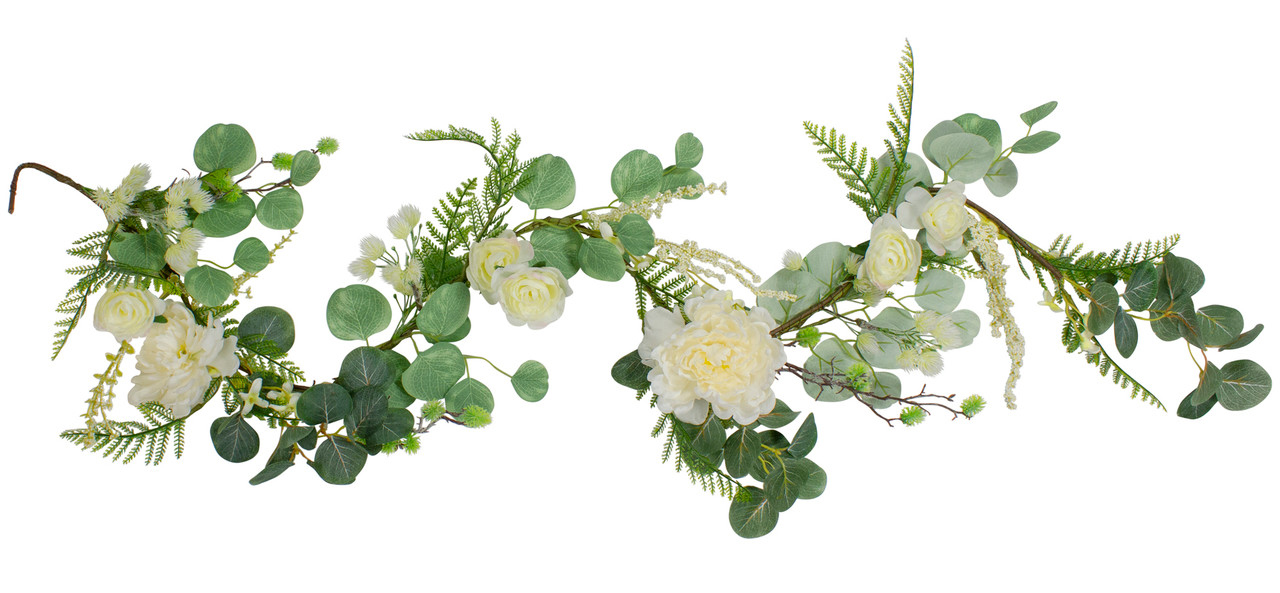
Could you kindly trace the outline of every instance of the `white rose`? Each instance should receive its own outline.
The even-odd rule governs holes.
[[[904,232],[895,217],[889,213],[876,220],[871,230],[869,247],[859,269],[859,277],[870,282],[883,291],[901,282],[915,277],[919,267],[922,250],[920,244]]]
[[[149,291],[136,288],[123,289],[108,289],[99,300],[94,310],[93,323],[95,329],[110,333],[119,341],[146,336],[155,318],[164,307],[164,302]]]
[[[541,329],[562,316],[566,299],[572,292],[562,272],[556,267],[543,267],[533,268],[524,262],[501,267],[493,273],[494,296],[506,314],[508,321],[517,326],[527,325],[532,329]]]
[[[508,230],[503,232],[499,237],[486,239],[471,245],[468,258],[466,277],[471,287],[479,291],[489,304],[495,304],[498,298],[495,290],[497,285],[494,281],[494,271],[502,267],[531,261],[534,256],[533,246],[528,241],[517,238],[513,231]]]
[[[969,226],[969,215],[967,211],[963,182],[953,181],[940,189],[936,195],[932,195],[924,188],[914,187],[905,194],[905,201],[897,208],[897,217],[905,228],[923,228],[926,232],[926,239],[930,248],[936,255],[943,256],[949,251],[961,251],[964,247],[964,234]]]
[[[132,379],[134,386],[127,396],[131,405],[152,401],[162,404],[178,418],[184,417],[204,401],[203,397],[213,378],[229,376],[239,368],[236,337],[224,338],[221,320],[215,320],[207,327],[198,325],[190,311],[180,303],[166,300],[167,306],[163,312],[167,322],[153,325],[138,355],[136,368],[140,373]]]
[[[777,369],[785,365],[786,357],[781,341],[769,335],[776,323],[763,308],[757,307],[748,312],[741,301],[734,300],[730,291],[709,290],[704,295],[686,300],[685,313],[691,321],[686,325],[681,314],[657,307],[646,314],[643,339],[638,349],[642,361],[653,369],[648,374],[652,391],[657,395],[656,408],[665,413],[674,413],[677,418],[687,423],[700,424],[707,420],[708,408],[722,419],[732,418],[744,426],[773,410],[776,398],[771,388]]]

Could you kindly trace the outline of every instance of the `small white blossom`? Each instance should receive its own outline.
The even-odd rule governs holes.
[[[365,258],[356,258],[348,267],[349,273],[363,281],[367,281],[375,274],[377,267],[373,261]]]
[[[397,213],[388,219],[388,228],[394,238],[399,239],[407,239],[420,222],[421,216],[420,210],[415,206],[406,204],[400,208]]]
[[[282,404],[271,404],[270,407],[284,417],[289,417],[296,414],[297,405],[302,392],[293,392],[294,384],[291,382],[285,382],[281,388]]]
[[[421,288],[424,271],[422,262],[416,258],[410,258],[404,270],[404,281],[409,284],[416,287]]]
[[[394,290],[403,294],[410,295],[414,293],[403,270],[397,264],[383,266],[382,271],[382,279],[391,285]]]
[[[186,275],[188,271],[198,265],[197,259],[197,250],[185,248],[181,245],[176,243],[167,248],[165,254],[165,261],[174,271],[181,275]]]
[[[375,260],[381,257],[386,251],[385,244],[381,238],[373,235],[370,235],[363,238],[360,243],[361,258],[369,260]]]
[[[1049,290],[1043,290],[1043,299],[1037,303],[1040,305],[1047,306],[1051,311],[1058,312],[1063,312],[1063,310],[1055,301],[1054,296]]]
[[[241,411],[241,415],[249,413],[256,407],[268,407],[270,403],[261,396],[261,392],[263,380],[260,378],[255,379],[246,393],[241,394],[241,398],[243,405]]]
[[[920,353],[917,359],[917,364],[920,371],[927,376],[936,376],[943,370],[943,360],[941,355],[938,351],[930,349]]]
[[[184,207],[170,205],[164,209],[164,221],[165,225],[172,229],[181,229],[190,225],[190,220]]]
[[[800,271],[804,266],[805,262],[803,256],[794,250],[787,250],[782,257],[782,263],[784,268],[794,271]]]
[[[201,231],[193,228],[185,228],[179,234],[175,244],[192,251],[198,251],[202,246],[205,236]]]
[[[145,189],[147,184],[150,180],[151,172],[148,165],[144,164],[137,164],[132,167],[128,175],[124,177],[117,191],[121,198],[127,203],[131,203],[138,194]]]

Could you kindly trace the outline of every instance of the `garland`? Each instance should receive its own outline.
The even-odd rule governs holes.
[[[1043,152],[1060,140],[1056,132],[1035,129],[1058,105],[1053,101],[1020,114],[1026,131],[1006,147],[999,122],[970,113],[937,124],[911,149],[914,61],[909,44],[902,54],[896,102],[889,107],[887,150],[878,157],[833,129],[805,122],[804,131],[872,226],[862,243],[829,242],[782,258],[783,267],[765,280],[727,253],[659,237],[651,224],[670,206],[727,190],[698,173],[704,145],[691,133],[678,137],[671,164],[640,148],[624,155],[611,171],[612,202],[562,215],[574,202],[577,182],[566,159],[549,154],[522,161],[519,134],[505,134],[495,119],[487,135],[459,127],[414,133],[411,140],[463,142],[481,150],[488,173],[459,184],[427,212],[407,204],[389,218],[386,233],[365,237],[347,270],[359,281],[332,293],[325,318],[332,336],[355,343],[331,381],[311,382],[288,356],[295,339],[295,321],[285,309],[265,305],[239,315],[240,297],[288,244],[304,215],[300,188],[313,181],[339,142],[325,137],[309,149],[260,158],[249,131],[235,124],[215,124],[196,140],[192,159],[202,174],[154,186],[148,166],[136,165],[114,189],[88,187],[42,164],[24,163],[14,171],[8,210],[14,213],[19,174],[30,168],[71,187],[104,212],[105,228],[75,241],[67,253],[88,262],[67,271],[76,279],[61,303],[52,352],[55,359],[92,305],[92,325],[118,340],[86,403],[83,426],[62,432],[63,439],[117,461],[153,464],[182,455],[186,419],[216,400],[222,409],[209,430],[215,450],[226,461],[263,463],[250,484],[269,482],[303,461],[328,484],[352,484],[371,456],[419,451],[423,435],[438,426],[481,428],[492,422],[495,393],[472,373],[487,366],[504,377],[518,398],[538,402],[549,390],[549,370],[534,359],[506,371],[480,354],[464,352],[474,295],[501,308],[511,324],[540,330],[560,318],[579,279],[632,282],[643,335],[612,368],[612,377],[660,413],[651,435],[663,439],[663,457],[705,489],[729,498],[729,523],[740,537],[764,536],[796,502],[823,494],[827,473],[809,457],[819,440],[815,414],[802,418],[775,394],[775,381],[790,375],[816,402],[854,401],[889,425],[915,426],[934,416],[970,419],[987,408],[985,399],[907,388],[903,379],[940,374],[948,351],[971,345],[985,325],[979,313],[957,309],[970,279],[985,285],[989,332],[1005,341],[1010,361],[1003,402],[1013,410],[1026,346],[1005,288],[1011,266],[1044,289],[1041,304],[1062,315],[1061,344],[1136,398],[1164,410],[1167,405],[1120,366],[1138,348],[1140,320],[1159,341],[1183,341],[1198,371],[1198,381],[1176,407],[1178,417],[1197,419],[1218,406],[1233,412],[1254,407],[1269,394],[1272,379],[1258,363],[1246,359],[1214,364],[1208,354],[1245,347],[1262,333],[1232,307],[1193,303],[1206,278],[1197,263],[1173,253],[1178,236],[1091,252],[1064,235],[1038,247],[970,197],[979,180],[997,198],[1015,190],[1019,176],[1013,158]],[[255,219],[279,238],[241,237],[227,265],[200,258],[206,240],[239,237]],[[142,413],[142,422],[110,418],[129,357],[137,358],[126,399]],[[284,177],[276,182],[249,183],[261,169]],[[275,441],[264,464],[261,428]]]

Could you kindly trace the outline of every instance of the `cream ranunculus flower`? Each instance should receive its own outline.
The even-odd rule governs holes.
[[[878,218],[871,229],[869,246],[859,269],[858,276],[870,282],[883,291],[901,282],[915,277],[920,264],[922,249],[919,243],[905,233],[896,218],[889,213]]]
[[[897,207],[897,217],[903,227],[915,229],[922,228],[926,231],[926,236],[929,247],[936,255],[943,256],[949,251],[961,251],[964,247],[964,234],[969,226],[969,215],[967,211],[964,182],[953,181],[940,189],[936,195],[932,195],[923,187],[912,187],[905,196],[905,201]]]
[[[747,311],[741,300],[734,300],[730,291],[710,290],[701,296],[687,299],[684,310],[690,320],[687,325],[680,314],[663,308],[651,309],[645,316],[644,337],[638,349],[642,361],[653,369],[648,374],[658,409],[688,423],[700,424],[707,420],[708,408],[720,419],[732,418],[741,425],[749,424],[773,409],[776,399],[771,387],[776,376],[775,371],[786,363],[786,357],[781,341],[769,335],[776,323],[762,307]]]
[[[135,406],[145,402],[157,402],[165,406],[178,418],[187,416],[193,408],[203,402],[203,396],[213,378],[228,376],[234,373],[239,366],[236,337],[224,338],[221,320],[215,320],[207,327],[198,325],[190,311],[180,303],[166,300],[167,306],[163,312],[166,322],[153,325],[138,355],[137,366],[139,374],[132,379],[134,386],[128,394],[128,401]]]
[[[531,261],[534,256],[533,246],[527,241],[519,238],[509,229],[497,237],[487,239],[474,243],[470,247],[466,272],[466,277],[471,287],[479,291],[489,304],[496,304],[498,297],[496,291],[497,285],[494,281],[495,270],[502,267]]]
[[[93,323],[95,329],[111,333],[119,342],[147,335],[156,316],[160,315],[165,306],[163,301],[149,291],[136,288],[125,288],[121,289],[108,289],[99,300],[94,310]]]
[[[562,272],[556,267],[531,267],[526,263],[509,264],[493,272],[493,294],[505,313],[509,322],[517,326],[527,325],[532,329],[541,329],[562,316],[566,299],[572,292]]]

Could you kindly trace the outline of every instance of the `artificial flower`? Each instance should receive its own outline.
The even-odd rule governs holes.
[[[466,271],[466,277],[471,287],[479,291],[489,304],[497,303],[496,284],[494,280],[494,273],[498,268],[531,261],[534,256],[533,246],[527,241],[519,238],[509,229],[497,237],[485,239],[471,244]]]
[[[493,273],[494,294],[511,324],[518,326],[527,325],[532,329],[540,329],[560,318],[563,313],[566,299],[572,292],[562,272],[556,267],[530,267],[526,262],[504,266]]]
[[[179,302],[167,301],[163,314],[167,321],[152,326],[138,354],[136,367],[139,372],[132,380],[134,384],[128,395],[129,402],[135,406],[145,402],[157,402],[169,409],[176,418],[185,417],[197,406],[203,403],[205,393],[214,378],[228,376],[237,371],[240,362],[236,352],[237,340],[235,336],[224,338],[221,320],[215,320],[206,327],[197,324],[190,310]]]

